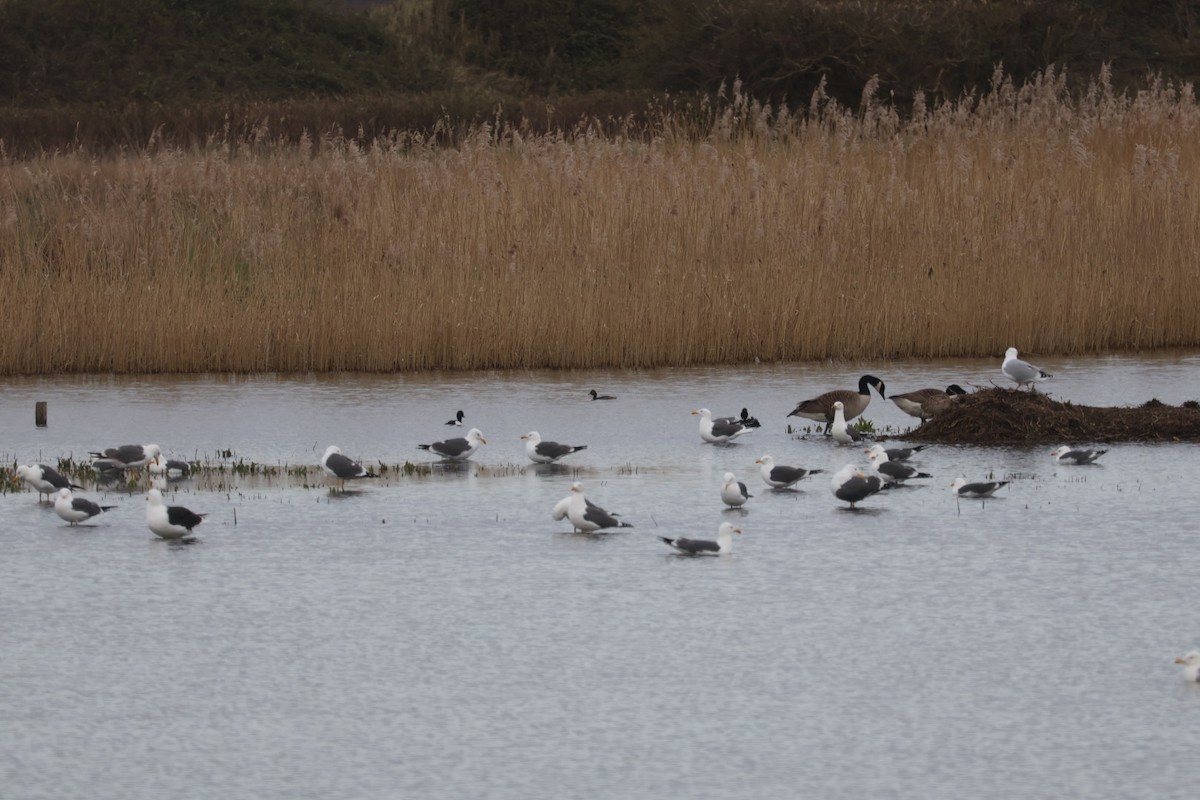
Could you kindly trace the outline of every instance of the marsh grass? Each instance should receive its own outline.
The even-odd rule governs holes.
[[[804,111],[760,105],[736,91],[701,108],[658,108],[651,122],[617,128],[582,121],[569,131],[535,136],[515,127],[480,125],[448,147],[435,134],[401,133],[365,141],[333,134],[276,141],[268,125],[240,138],[218,132],[203,146],[182,150],[154,141],[116,158],[79,151],[0,161],[0,286],[6,334],[0,338],[0,373],[397,370],[676,365],[807,359],[996,355],[1012,344],[1041,354],[1200,344],[1200,190],[1200,112],[1191,88],[1151,81],[1134,96],[1116,95],[1102,73],[1087,94],[1072,99],[1061,76],[1050,72],[1019,88],[998,77],[990,93],[900,116],[866,88],[862,107],[852,112],[816,94]]]

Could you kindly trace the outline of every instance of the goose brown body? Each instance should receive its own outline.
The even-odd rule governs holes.
[[[846,421],[850,420],[862,414],[870,403],[871,397],[869,390],[873,385],[882,397],[886,397],[884,381],[870,375],[865,375],[860,378],[858,391],[848,390],[833,390],[807,400],[802,401],[787,415],[827,422],[827,431],[834,421],[834,403],[840,401],[843,405],[843,411]]]

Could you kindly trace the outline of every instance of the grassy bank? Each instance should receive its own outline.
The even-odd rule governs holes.
[[[363,147],[335,135],[281,145],[268,127],[239,138],[219,134],[206,146],[183,150],[155,145],[118,157],[94,157],[83,151],[0,163],[0,290],[7,325],[0,347],[0,372],[116,371],[411,370],[434,368],[636,366],[788,359],[908,357],[999,354],[1009,345],[1043,353],[1200,344],[1199,192],[1200,109],[1189,92],[1149,85],[1134,99],[1115,96],[1101,83],[1077,101],[1052,74],[1018,89],[1002,83],[979,101],[922,109],[906,120],[874,102],[854,114],[817,99],[806,114],[781,113],[736,97],[701,126],[665,113],[630,135],[598,135],[586,125],[555,136],[481,127],[455,147],[435,146],[419,135],[395,134]]]

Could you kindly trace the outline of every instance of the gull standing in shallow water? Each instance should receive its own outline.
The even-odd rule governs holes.
[[[764,455],[755,462],[760,465],[760,472],[765,483],[775,489],[789,488],[808,475],[823,473],[821,469],[807,470],[797,467],[781,465],[775,465],[773,457],[769,455]]]
[[[903,481],[914,478],[933,478],[931,474],[920,472],[916,468],[901,462],[889,460],[885,452],[870,456],[873,470],[887,483],[902,484]]]
[[[101,506],[94,502],[83,498],[74,498],[69,488],[62,488],[58,492],[54,507],[56,514],[72,526],[98,515],[103,512],[117,507],[115,506]]]
[[[1008,485],[1009,481],[980,482],[968,483],[965,478],[959,477],[952,483],[951,487],[957,497],[974,498],[990,498],[996,490]]]
[[[46,464],[35,464],[17,466],[16,475],[27,484],[38,492],[38,500],[40,504],[42,495],[46,495],[48,499],[60,489],[83,489],[83,487],[70,483],[68,479]]]
[[[321,460],[321,466],[326,474],[340,481],[340,485],[343,490],[347,479],[374,478],[380,477],[349,458],[341,454],[340,448],[331,444],[326,450]]]
[[[89,453],[97,459],[97,463],[101,463],[118,468],[136,468],[144,466],[161,453],[160,447],[156,444],[147,444],[143,445],[124,445],[113,448],[108,448],[102,453],[93,451]]]
[[[741,535],[742,531],[731,523],[725,522],[719,527],[717,541],[682,538],[656,537],[665,543],[676,549],[679,553],[687,555],[724,555],[730,553],[732,549],[733,533]]]
[[[181,539],[191,533],[193,529],[203,521],[204,514],[197,514],[182,506],[165,505],[161,492],[157,489],[151,489],[147,494],[146,521],[152,532],[165,539],[174,540]]]
[[[723,477],[723,482],[720,494],[722,501],[730,508],[740,508],[751,497],[745,484],[738,481],[734,473],[726,472]]]
[[[588,445],[572,446],[550,441],[543,441],[538,431],[532,431],[519,438],[526,441],[525,449],[528,457],[535,463],[547,464],[555,462],[567,455],[586,449]]]
[[[1107,449],[1092,449],[1074,448],[1063,444],[1051,452],[1050,456],[1060,463],[1074,465],[1086,465],[1094,463],[1099,457],[1106,453]]]
[[[472,428],[465,437],[455,438],[428,444],[421,444],[417,445],[419,449],[430,451],[447,461],[463,461],[469,458],[478,448],[482,444],[488,444],[486,439],[478,428]]]
[[[1002,368],[1003,374],[1016,382],[1018,387],[1028,384],[1032,390],[1036,391],[1034,384],[1046,380],[1053,376],[1040,368],[1018,358],[1018,350],[1014,347],[1009,347],[1006,352]]]
[[[840,401],[835,401],[833,405],[834,413],[834,417],[832,425],[831,435],[835,442],[845,445],[863,440],[863,433],[848,427],[843,409],[845,405]]]
[[[838,499],[849,503],[850,508],[854,509],[857,503],[884,489],[886,485],[878,475],[869,475],[861,471],[854,464],[847,464],[832,477],[831,485],[834,496]]]

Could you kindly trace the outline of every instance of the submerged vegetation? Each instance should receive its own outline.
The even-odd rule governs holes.
[[[6,336],[0,339],[0,373],[76,372],[414,370],[441,368],[646,366],[772,360],[998,355],[1014,343],[1044,353],[1200,344],[1200,227],[1200,111],[1191,88],[1153,80],[1132,96],[1113,91],[1103,73],[1081,97],[1071,95],[1061,74],[1048,72],[1019,87],[998,74],[985,95],[922,106],[903,118],[868,86],[857,110],[816,94],[805,109],[757,103],[737,89],[694,108],[660,104],[642,121],[605,126],[592,120],[547,135],[504,124],[475,126],[447,141],[439,134],[400,132],[362,142],[334,133],[284,140],[266,123],[244,137],[218,133],[202,147],[178,148],[156,141],[117,157],[82,150],[0,161],[0,295],[5,298]]]

